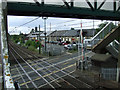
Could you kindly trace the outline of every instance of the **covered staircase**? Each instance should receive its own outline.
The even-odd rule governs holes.
[[[120,26],[119,26],[115,28],[113,28],[113,24],[112,23],[108,23],[105,27],[94,36],[91,42],[92,44],[92,51],[96,53],[104,53],[106,47],[113,41],[120,36]]]
[[[113,29],[113,25],[112,23],[108,23],[107,25],[94,36],[90,42],[92,47],[91,48],[94,53],[95,51],[95,55],[91,57],[91,59],[95,65],[97,62],[97,65],[96,66],[100,68],[101,69],[99,69],[102,76],[103,77],[108,79],[108,76],[110,81],[111,80],[112,80],[110,77],[113,76],[112,78],[114,78],[113,80],[114,80],[119,81],[117,80],[119,76],[118,72],[119,74],[119,69],[117,68],[120,68],[118,65],[120,62],[118,57],[119,55],[119,51],[120,43],[115,39],[119,38],[120,34],[120,25],[114,28]],[[115,72],[113,73],[108,74],[109,70],[111,72]],[[104,58],[107,57],[109,58]]]

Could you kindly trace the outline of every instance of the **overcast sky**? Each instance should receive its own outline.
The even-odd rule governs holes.
[[[20,32],[25,33],[29,33],[33,27],[34,30],[34,28],[39,26],[39,25],[41,26],[41,30],[44,31],[44,21],[41,16],[39,19],[38,17],[34,17],[20,16],[8,16],[8,29],[10,34],[19,34]],[[87,19],[81,19],[83,20],[79,19],[65,18],[60,18],[48,17],[47,21],[46,19],[47,24],[46,25],[47,31],[51,30],[50,29],[50,22],[51,24],[51,29],[52,31],[57,30],[70,30],[72,28],[79,29],[81,28],[80,25],[81,21],[82,23],[82,28],[85,29],[85,28],[88,29],[93,28],[93,20]],[[97,28],[100,23],[104,22],[105,21],[98,20],[94,20],[94,28]],[[33,20],[35,21],[32,21]],[[28,24],[25,24],[26,23]]]

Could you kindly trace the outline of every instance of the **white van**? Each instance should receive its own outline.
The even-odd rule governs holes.
[[[91,43],[92,39],[86,39],[85,38],[84,43],[87,49],[91,49],[92,48],[92,44]]]

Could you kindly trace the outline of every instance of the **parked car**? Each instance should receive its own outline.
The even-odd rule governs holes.
[[[73,46],[70,44],[66,45],[64,45],[64,48],[69,50],[73,49]]]
[[[68,45],[68,43],[63,43],[63,45]]]
[[[76,45],[78,48],[78,44],[80,48],[82,47],[82,43],[77,43]]]
[[[63,45],[63,43],[61,42],[59,42],[58,45]]]

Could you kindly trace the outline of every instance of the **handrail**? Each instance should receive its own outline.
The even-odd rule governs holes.
[[[112,29],[112,22],[108,22],[96,35],[92,38],[90,39],[86,39],[85,41],[85,45],[86,43],[92,46],[89,47],[93,48],[92,47],[105,37]]]
[[[116,40],[115,40],[109,44],[117,51],[119,51],[119,47],[120,43]]]
[[[106,25],[104,26],[106,27],[104,27],[92,38],[90,42],[91,46],[94,46],[96,44],[106,36],[112,29],[112,23],[110,22]]]
[[[93,41],[102,31],[103,33],[104,29],[112,22],[109,22],[109,23],[105,25],[106,26],[102,28],[92,39]]]

